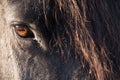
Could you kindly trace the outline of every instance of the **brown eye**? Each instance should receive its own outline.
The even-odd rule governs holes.
[[[17,34],[19,36],[23,38],[34,38],[34,34],[32,32],[26,25],[18,24],[13,26],[15,27],[15,31]]]

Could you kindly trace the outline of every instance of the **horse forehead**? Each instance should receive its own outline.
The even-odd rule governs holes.
[[[27,19],[25,20],[32,18],[36,17],[35,16],[34,14],[36,13],[32,10],[29,9],[31,8],[28,8],[30,7],[26,8],[30,10],[24,10],[26,9],[24,8],[23,7],[21,4],[15,4],[13,5],[8,5],[5,7],[4,8],[4,15],[3,13],[4,17],[8,23],[12,21],[20,21],[24,19]]]

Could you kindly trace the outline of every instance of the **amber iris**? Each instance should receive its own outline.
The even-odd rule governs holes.
[[[28,33],[28,31],[26,27],[18,27],[17,25],[16,30],[18,35],[22,37],[26,37]]]

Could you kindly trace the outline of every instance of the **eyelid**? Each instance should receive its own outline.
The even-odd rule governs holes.
[[[15,27],[16,26],[25,26],[29,28],[30,27],[29,24],[21,22],[17,22],[15,21],[13,22],[12,22],[11,26]]]

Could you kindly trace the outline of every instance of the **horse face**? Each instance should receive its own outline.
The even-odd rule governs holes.
[[[87,0],[88,1],[82,0],[0,0],[0,80],[107,80],[118,80],[120,71],[119,66],[119,55],[120,49],[119,51],[120,46],[119,42],[120,38],[119,25],[119,19],[115,16],[119,16],[119,1],[109,0],[111,1],[105,0],[103,1],[99,0],[95,1]],[[99,6],[98,4],[99,1]]]

